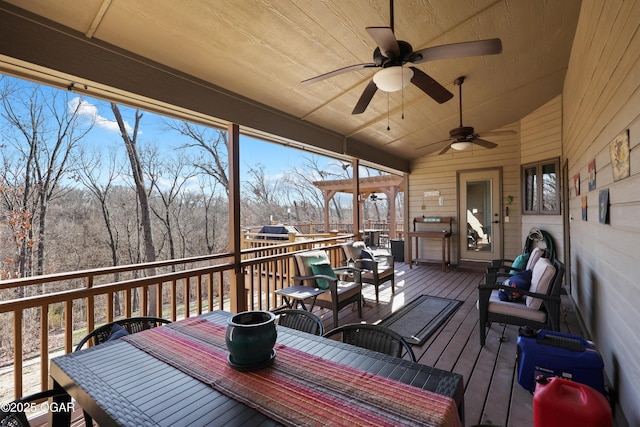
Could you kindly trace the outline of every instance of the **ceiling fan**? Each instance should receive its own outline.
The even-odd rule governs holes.
[[[429,61],[441,59],[497,54],[503,50],[500,38],[449,44],[425,48],[414,52],[412,47],[408,42],[396,39],[394,32],[393,0],[390,0],[390,27],[367,27],[366,30],[378,46],[373,53],[373,63],[366,63],[348,66],[302,81],[302,85],[314,83],[346,72],[368,68],[381,68],[373,77],[366,87],[351,114],[359,114],[364,112],[378,89],[388,92],[399,91],[411,82],[439,103],[444,103],[453,97],[452,93],[420,69],[412,66],[404,67],[406,63],[417,64]]]
[[[482,134],[474,133],[474,127],[463,126],[462,121],[462,85],[466,77],[462,76],[454,80],[454,84],[459,86],[459,96],[460,126],[449,131],[450,137],[443,141],[452,141],[438,154],[440,155],[444,154],[450,149],[459,150],[463,150],[470,147],[474,144],[490,149],[497,147],[497,144],[480,138],[482,136],[491,136],[515,134],[514,130],[487,132]]]

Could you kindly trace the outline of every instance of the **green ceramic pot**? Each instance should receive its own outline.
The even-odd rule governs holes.
[[[232,316],[228,321],[228,325],[225,338],[227,347],[230,353],[230,362],[237,365],[255,366],[266,362],[273,358],[273,350],[276,340],[277,334],[275,321],[276,317],[273,313],[266,311],[247,311]]]

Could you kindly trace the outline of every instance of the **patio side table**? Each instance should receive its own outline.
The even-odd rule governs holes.
[[[302,285],[295,285],[274,291],[276,294],[281,295],[288,308],[295,309],[299,304],[303,310],[312,311],[315,304],[316,299],[318,295],[322,294],[325,290]],[[311,298],[311,304],[309,308],[305,305],[304,301]]]

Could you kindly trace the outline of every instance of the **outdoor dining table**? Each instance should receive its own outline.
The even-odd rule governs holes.
[[[52,386],[63,388],[101,426],[302,425],[406,425],[461,426],[463,422],[463,381],[460,375],[284,327],[278,327],[274,362],[259,371],[244,372],[231,368],[224,339],[228,319],[232,314],[225,311],[214,311],[200,316],[183,320],[52,359],[50,369]],[[55,426],[69,423],[68,413],[50,413],[50,422]]]

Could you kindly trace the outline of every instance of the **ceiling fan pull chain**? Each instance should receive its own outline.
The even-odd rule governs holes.
[[[388,110],[387,119],[388,123],[387,130],[390,131],[390,95],[387,91],[387,104]]]

